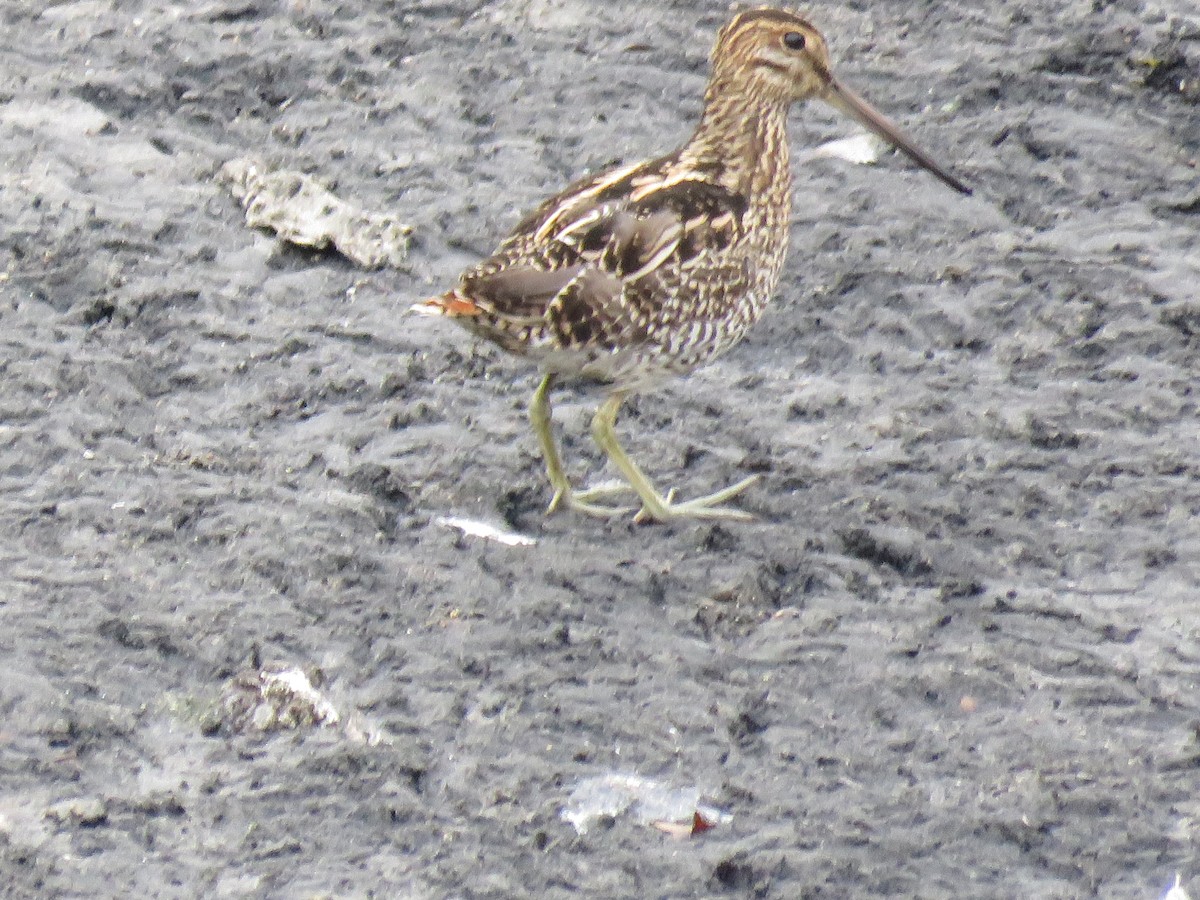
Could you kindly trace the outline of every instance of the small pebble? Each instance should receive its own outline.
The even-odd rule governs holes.
[[[81,797],[65,800],[52,805],[45,810],[44,817],[62,824],[71,824],[86,827],[93,827],[103,824],[107,817],[107,807],[103,800],[96,798]]]

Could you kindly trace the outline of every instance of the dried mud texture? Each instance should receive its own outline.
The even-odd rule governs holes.
[[[743,498],[755,524],[648,526],[540,514],[549,494],[523,413],[535,373],[446,323],[404,314],[493,245],[524,209],[584,170],[663,151],[686,137],[703,88],[707,51],[726,4],[503,0],[487,3],[82,0],[0,6],[0,202],[0,853],[6,897],[1156,897],[1180,870],[1188,887],[1200,856],[1200,446],[1195,388],[1200,351],[1200,18],[1189,4],[1138,2],[815,2],[807,10],[828,35],[841,74],[977,188],[963,199],[893,155],[870,167],[813,158],[798,171],[792,253],[774,307],[742,346],[708,368],[631,404],[619,426],[633,454],[686,498],[759,471],[763,481]],[[406,268],[368,272],[249,229],[217,173],[229,159],[311,174],[349,204],[414,226]],[[611,771],[699,790],[731,820],[684,841],[623,818],[579,836],[559,815],[574,785]],[[368,728],[253,729],[213,718],[229,688],[279,666],[321,672],[321,697]],[[607,476],[586,434],[594,390],[561,390],[556,409],[573,477]],[[793,116],[797,146],[850,135],[853,126],[815,105]],[[447,515],[520,530],[538,543],[511,547],[445,526]]]

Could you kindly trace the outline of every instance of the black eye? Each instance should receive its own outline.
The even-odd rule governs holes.
[[[796,32],[788,32],[783,37],[783,42],[786,47],[792,50],[797,51],[803,50],[806,45],[806,38],[802,33]]]

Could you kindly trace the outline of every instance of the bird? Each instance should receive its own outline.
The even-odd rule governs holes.
[[[634,512],[636,522],[700,519],[751,520],[753,516],[728,502],[758,481],[754,475],[706,496],[677,501],[674,489],[663,494],[621,445],[614,428],[624,399],[702,366],[736,345],[762,314],[777,286],[788,248],[792,179],[786,121],[793,104],[818,98],[862,124],[955,191],[968,195],[972,189],[922,151],[892,122],[834,76],[826,39],[809,20],[788,9],[760,7],[736,12],[719,31],[710,58],[710,70],[700,120],[689,140],[668,154],[581,178],[525,215],[490,257],[465,270],[451,290],[413,305],[413,312],[445,317],[539,367],[542,377],[529,405],[529,420],[539,445],[553,494],[546,514],[564,507],[605,519]],[[600,383],[607,391],[590,424],[593,439],[624,479],[581,491],[573,488],[553,434],[550,390],[562,377]],[[635,506],[614,505],[607,498],[626,491],[636,496]]]

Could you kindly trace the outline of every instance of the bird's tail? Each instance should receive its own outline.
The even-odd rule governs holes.
[[[454,318],[479,316],[483,311],[475,302],[464,296],[456,290],[451,290],[441,295],[424,300],[411,306],[409,311],[420,315],[437,316],[445,316]]]

